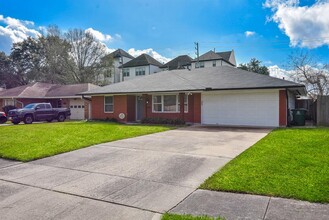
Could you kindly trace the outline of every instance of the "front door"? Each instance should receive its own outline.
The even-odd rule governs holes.
[[[143,119],[144,111],[144,102],[142,98],[142,96],[136,96],[136,121],[141,121]]]

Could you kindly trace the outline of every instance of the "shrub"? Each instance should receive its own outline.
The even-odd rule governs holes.
[[[141,121],[141,123],[146,124],[163,124],[180,125],[184,125],[185,123],[186,122],[182,119],[177,118],[175,119],[158,118],[143,118]]]

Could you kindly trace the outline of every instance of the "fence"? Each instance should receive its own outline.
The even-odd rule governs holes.
[[[317,125],[325,126],[329,126],[329,96],[318,96],[317,98],[316,113],[317,111],[316,117]]]

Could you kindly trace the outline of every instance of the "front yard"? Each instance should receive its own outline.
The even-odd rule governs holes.
[[[101,143],[139,136],[168,130],[172,128],[167,126],[155,126],[133,125],[126,125],[114,123],[98,122],[67,122],[63,123],[47,123],[27,125],[7,126],[2,126],[0,132],[1,136],[0,143],[0,157],[10,159],[22,161],[28,161],[46,157],[66,152]]]
[[[211,190],[248,193],[298,199],[313,202],[329,203],[329,128],[303,129],[291,129],[279,129],[275,130],[246,151],[233,160],[203,183],[199,188]]]

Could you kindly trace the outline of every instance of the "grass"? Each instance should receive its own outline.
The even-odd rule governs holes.
[[[273,196],[298,199],[312,202],[329,203],[329,128],[311,128],[309,129],[278,129],[273,131],[268,135],[246,151],[233,160],[224,167],[209,178],[199,187],[202,189],[246,193]]]
[[[1,127],[0,152],[0,157],[10,159],[17,160],[25,162],[50,156],[90,146],[96,144],[134,137],[168,130],[173,128],[166,126],[155,126],[133,125],[126,125],[114,123],[98,122],[83,122],[48,123],[27,125],[7,126]]]
[[[166,213],[162,216],[161,220],[222,220],[224,219],[219,217],[215,218],[206,216],[196,216],[188,215],[184,215],[172,214]]]

